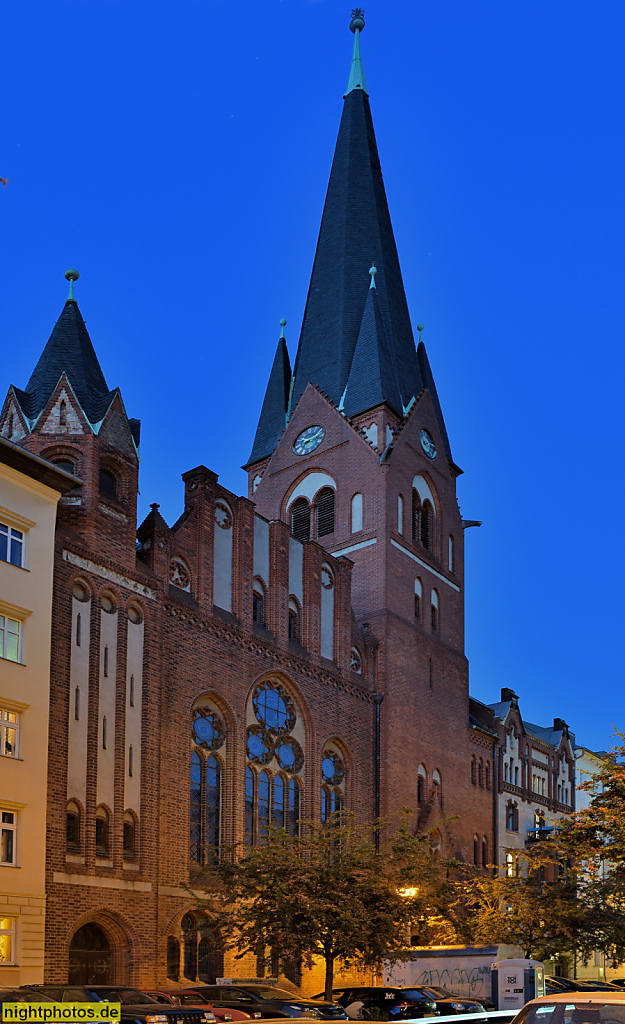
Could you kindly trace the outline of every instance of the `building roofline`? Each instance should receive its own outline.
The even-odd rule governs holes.
[[[75,476],[60,469],[53,464],[5,438],[0,438],[0,462],[47,486],[63,495],[75,487],[82,485],[82,480]]]

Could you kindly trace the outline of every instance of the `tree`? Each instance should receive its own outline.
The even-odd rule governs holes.
[[[230,917],[229,943],[237,948],[239,956],[268,949],[284,963],[304,960],[308,965],[316,955],[325,961],[325,997],[331,1000],[335,962],[372,968],[384,961],[394,963],[406,957],[408,923],[429,913],[443,874],[443,861],[431,850],[428,836],[413,836],[404,820],[376,854],[373,837],[382,826],[376,823],[358,827],[353,815],[338,811],[325,823],[305,822],[299,839],[291,837],[283,830],[272,830],[263,844],[246,852],[244,857],[221,863],[207,877],[207,902],[201,906],[224,931],[224,918]]]

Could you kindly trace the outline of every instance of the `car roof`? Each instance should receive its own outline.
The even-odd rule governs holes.
[[[573,1000],[577,1000],[584,1003],[593,1002],[606,1003],[604,1002],[625,1003],[625,991],[620,992],[615,990],[601,990],[591,990],[559,992],[532,1000],[526,1005],[559,1002],[569,1003]]]

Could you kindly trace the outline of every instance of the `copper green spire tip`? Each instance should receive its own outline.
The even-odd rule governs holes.
[[[360,33],[364,28],[365,24],[364,17],[364,9],[358,7],[353,9],[350,25],[350,29],[354,34],[354,45],[353,49],[351,69],[345,96],[355,90],[360,90],[364,92],[368,95],[368,93],[360,49]]]
[[[286,325],[287,322],[285,318],[281,318],[280,323],[281,329],[280,338],[285,338],[285,333],[284,329]]]
[[[369,270],[369,274],[371,278],[370,285],[370,289],[376,289],[375,280],[375,276],[377,273],[377,269],[373,264]]]
[[[69,293],[67,301],[75,301],[73,288],[73,284],[80,276],[78,271],[71,268],[65,271],[64,277],[69,281]]]

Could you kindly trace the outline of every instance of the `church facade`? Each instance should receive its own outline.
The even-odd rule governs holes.
[[[366,820],[410,808],[415,829],[432,830],[432,841],[442,852],[473,863],[477,843],[484,865],[493,858],[493,732],[471,713],[464,643],[464,527],[455,495],[458,476],[425,347],[415,345],[380,168],[358,40],[365,22],[353,17],[354,53],[295,364],[291,367],[285,337],[280,338],[248,464],[248,496],[233,495],[204,465],[183,473],[183,514],[169,527],[156,504],[136,528],[140,422],[127,416],[120,389],[109,390],[73,293],[74,271],[65,305],[25,389],[10,387],[0,419],[0,433],[83,481],[60,500],[55,555],[48,792],[46,981],[157,983],[214,979],[227,969],[189,891],[220,848],[262,842],[271,823],[296,833],[301,819],[322,820],[341,807]],[[471,783],[471,763],[483,764],[480,786]],[[257,973],[245,961],[229,973]]]

